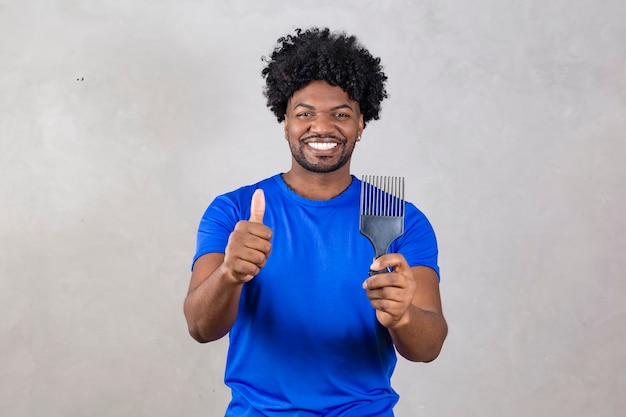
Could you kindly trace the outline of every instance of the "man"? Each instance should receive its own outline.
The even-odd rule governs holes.
[[[438,287],[437,247],[434,233],[424,214],[407,202],[404,234],[393,243],[389,253],[373,261],[373,247],[359,231],[359,203],[360,181],[350,174],[350,159],[368,121],[379,118],[380,104],[387,95],[384,86],[386,79],[378,58],[374,58],[353,36],[315,28],[280,38],[263,71],[268,106],[284,126],[284,133],[292,154],[291,170],[215,198],[201,220],[189,291],[184,308],[190,334],[200,342],[209,342],[231,334],[224,382],[233,390],[226,416],[393,416],[392,410],[399,397],[389,384],[398,352],[408,360],[430,362],[438,356],[447,333]],[[368,278],[368,269],[391,270]]]

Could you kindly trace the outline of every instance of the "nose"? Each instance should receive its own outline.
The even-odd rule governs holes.
[[[328,135],[333,133],[336,131],[335,122],[332,115],[324,113],[318,113],[311,123],[309,130],[313,133],[321,135]]]

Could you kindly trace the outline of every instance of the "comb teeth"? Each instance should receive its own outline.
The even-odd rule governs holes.
[[[362,179],[361,190],[360,214],[368,216],[403,217],[405,208],[404,191],[404,177],[398,177],[363,175]]]

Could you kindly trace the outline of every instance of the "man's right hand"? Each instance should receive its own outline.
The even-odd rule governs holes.
[[[238,222],[230,235],[226,249],[223,264],[224,271],[227,276],[240,283],[244,283],[249,281],[259,273],[260,269],[264,267],[271,251],[271,244],[272,230],[263,224],[263,220],[265,209],[265,197],[262,189],[257,189],[252,196],[251,207],[251,214],[249,220],[243,220]]]

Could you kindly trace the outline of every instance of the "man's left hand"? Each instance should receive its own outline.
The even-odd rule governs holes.
[[[374,275],[362,283],[372,306],[376,311],[376,317],[382,325],[390,329],[405,324],[409,319],[408,311],[415,294],[417,286],[412,271],[403,255],[396,253],[382,255],[372,263],[370,269],[378,271],[389,268],[392,272],[385,272]]]

